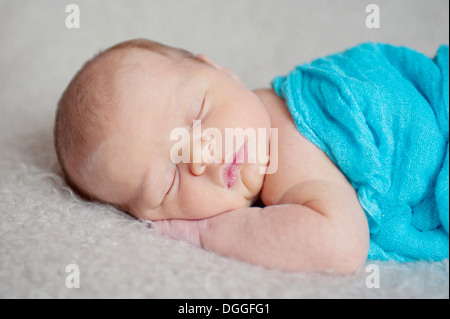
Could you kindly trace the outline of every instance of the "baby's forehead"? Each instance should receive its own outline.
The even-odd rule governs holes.
[[[148,50],[133,48],[125,48],[124,49],[120,49],[108,53],[98,61],[98,70],[104,73],[116,74],[119,73],[125,74],[134,72],[143,68],[150,67],[152,70],[156,70],[166,65],[170,65],[172,61],[170,58],[159,53]]]
[[[118,52],[100,61],[98,66],[100,80],[97,87],[99,94],[104,96],[101,107],[108,113],[107,117],[111,123],[127,129],[129,132],[133,127],[137,132],[140,128],[140,117],[145,117],[148,125],[153,126],[156,130],[165,123],[160,119],[166,115],[167,109],[177,98],[172,94],[180,72],[177,71],[177,66],[174,67],[170,59],[160,54],[140,49],[135,49],[128,52]]]
[[[133,87],[137,86],[144,81],[148,80],[149,74],[146,70],[154,68],[150,65],[158,64],[157,60],[158,58],[156,54],[142,50],[132,49],[121,49],[116,52],[109,52],[97,58],[92,65],[85,69],[84,76],[80,77],[81,86],[86,87],[89,95],[94,99],[90,101],[94,104],[95,108],[104,108],[109,109],[113,106],[117,106],[117,102],[125,98],[126,93],[133,91]]]
[[[99,98],[103,96],[113,96],[118,86],[131,77],[137,74],[141,70],[148,66],[153,61],[157,62],[157,56],[151,52],[147,52],[141,49],[119,49],[114,51],[101,54],[91,61],[92,63],[87,64],[81,73],[79,79],[80,86],[89,88],[89,91],[95,91],[94,95]]]
[[[169,78],[168,74],[172,68],[170,60],[160,54],[148,51],[135,49],[125,54],[120,53],[105,60],[99,65],[99,73],[103,80],[104,87],[101,88],[115,90],[115,92],[110,91],[109,93],[123,93],[124,90],[128,91],[132,91],[132,86],[138,86],[142,85],[147,81],[151,81],[157,83],[163,82]]]
[[[97,65],[102,68],[106,68],[110,67],[115,68],[132,64],[143,63],[141,62],[155,60],[164,57],[160,54],[149,50],[145,50],[137,48],[122,48],[107,52],[106,52],[99,56],[96,62]]]

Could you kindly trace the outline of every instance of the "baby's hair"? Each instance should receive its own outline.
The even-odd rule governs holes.
[[[75,75],[63,93],[58,103],[55,117],[54,132],[54,144],[58,160],[61,167],[63,176],[68,185],[83,199],[101,201],[76,182],[69,172],[68,167],[69,163],[92,170],[92,155],[98,153],[102,137],[98,135],[102,133],[101,125],[109,114],[105,110],[105,105],[112,102],[113,97],[106,94],[109,90],[95,90],[100,81],[102,85],[110,85],[109,80],[113,77],[114,67],[106,68],[102,77],[99,73],[98,61],[103,60],[109,66],[117,65],[127,52],[134,49],[146,50],[163,55],[175,61],[180,61],[186,59],[202,62],[196,55],[183,49],[176,48],[154,41],[146,39],[132,39],[115,45],[102,52],[101,51],[85,63]],[[119,205],[114,205],[120,209],[127,210]]]

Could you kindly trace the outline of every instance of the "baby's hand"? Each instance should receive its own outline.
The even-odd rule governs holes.
[[[197,247],[202,247],[200,236],[201,232],[205,229],[207,225],[207,219],[195,220],[172,219],[170,220],[161,220],[153,221],[154,226],[152,227],[158,234],[169,237],[176,240],[182,240],[188,242],[193,245]]]

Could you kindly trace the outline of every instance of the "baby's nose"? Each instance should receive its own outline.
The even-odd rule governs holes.
[[[192,174],[198,176],[202,175],[206,171],[207,165],[206,163],[191,163],[190,165],[190,169]]]
[[[208,166],[212,161],[212,157],[210,156],[211,152],[213,149],[213,145],[212,141],[204,142],[202,141],[202,145],[200,152],[201,153],[196,156],[192,156],[190,164],[190,169],[192,173],[193,174],[198,176],[204,174]]]

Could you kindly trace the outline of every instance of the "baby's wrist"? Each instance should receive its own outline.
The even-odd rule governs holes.
[[[209,222],[209,220],[207,219],[197,220],[198,236],[198,247],[202,248],[206,248],[204,244],[206,236],[203,236],[208,228]]]
[[[160,220],[152,222],[152,228],[157,234],[171,238],[176,240],[180,240],[185,241],[197,247],[203,248],[202,239],[201,235],[206,229],[208,225],[208,221],[204,219],[200,220],[189,220],[173,219],[171,220]]]

